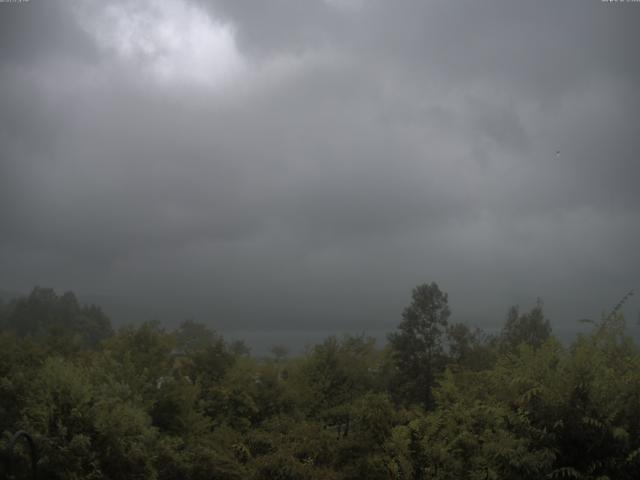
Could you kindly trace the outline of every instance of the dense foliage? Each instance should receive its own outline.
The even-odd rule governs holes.
[[[99,308],[81,306],[71,292],[60,296],[48,289],[35,288],[31,295],[0,306],[0,431],[4,432],[0,447],[6,446],[9,431],[25,430],[33,436],[38,448],[41,479],[270,479],[426,479],[455,480],[570,478],[600,480],[636,479],[640,470],[640,351],[625,331],[623,319],[617,313],[602,319],[589,334],[580,336],[568,347],[554,339],[540,302],[527,314],[511,308],[501,334],[491,336],[462,324],[451,324],[447,295],[434,283],[417,286],[398,326],[383,349],[365,336],[329,338],[300,357],[289,358],[286,348],[274,347],[268,358],[252,358],[242,343],[229,344],[219,335],[197,322],[185,321],[176,331],[167,331],[154,322],[112,331],[109,321]]]

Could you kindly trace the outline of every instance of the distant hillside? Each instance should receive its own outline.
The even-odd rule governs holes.
[[[24,293],[6,290],[0,289],[0,301],[7,302],[11,300],[16,298],[25,296],[26,294]]]

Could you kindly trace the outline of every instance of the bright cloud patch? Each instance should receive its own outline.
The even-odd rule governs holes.
[[[235,44],[234,31],[231,25],[214,21],[205,11],[183,0],[146,0],[138,2],[99,2],[81,5],[76,11],[80,24],[94,36],[100,46],[115,53],[120,58],[148,71],[160,81],[185,81],[216,86],[235,78],[244,69],[244,62]]]

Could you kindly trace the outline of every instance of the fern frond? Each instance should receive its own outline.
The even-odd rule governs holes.
[[[551,472],[549,475],[550,478],[569,478],[580,479],[581,475],[579,471],[572,467],[561,467]]]

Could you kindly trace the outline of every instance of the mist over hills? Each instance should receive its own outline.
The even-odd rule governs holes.
[[[114,328],[139,325],[149,321],[159,321],[164,328],[175,329],[185,320],[192,320],[200,322],[223,335],[228,341],[243,341],[250,347],[253,354],[258,356],[267,355],[273,346],[282,345],[297,354],[331,336],[365,335],[376,339],[380,346],[386,343],[388,334],[396,328],[402,309],[385,325],[363,324],[361,328],[354,328],[346,321],[342,327],[339,322],[326,321],[326,328],[289,329],[285,328],[251,329],[240,326],[235,328],[201,312],[197,315],[186,307],[177,306],[173,309],[166,309],[158,307],[144,307],[133,297],[120,297],[97,293],[77,294],[78,301],[85,305],[95,305],[101,308],[111,321]],[[559,322],[547,314],[556,337],[567,344],[574,340],[577,334],[588,331],[591,326],[580,320],[589,319],[597,322],[601,317],[610,313],[615,304],[613,301],[610,307],[588,316],[579,317],[574,315],[574,322]],[[480,328],[489,334],[498,334],[503,325],[510,306],[505,306],[503,315],[498,318],[485,318],[457,315],[455,303],[452,307],[452,319],[467,325]],[[620,311],[627,319],[627,327],[629,334],[640,340],[640,313],[637,306],[637,299],[631,296],[620,306]],[[28,293],[12,292],[0,289],[0,300],[6,303],[12,300],[27,297]],[[60,296],[64,290],[56,290]],[[526,309],[529,305],[521,305]]]

